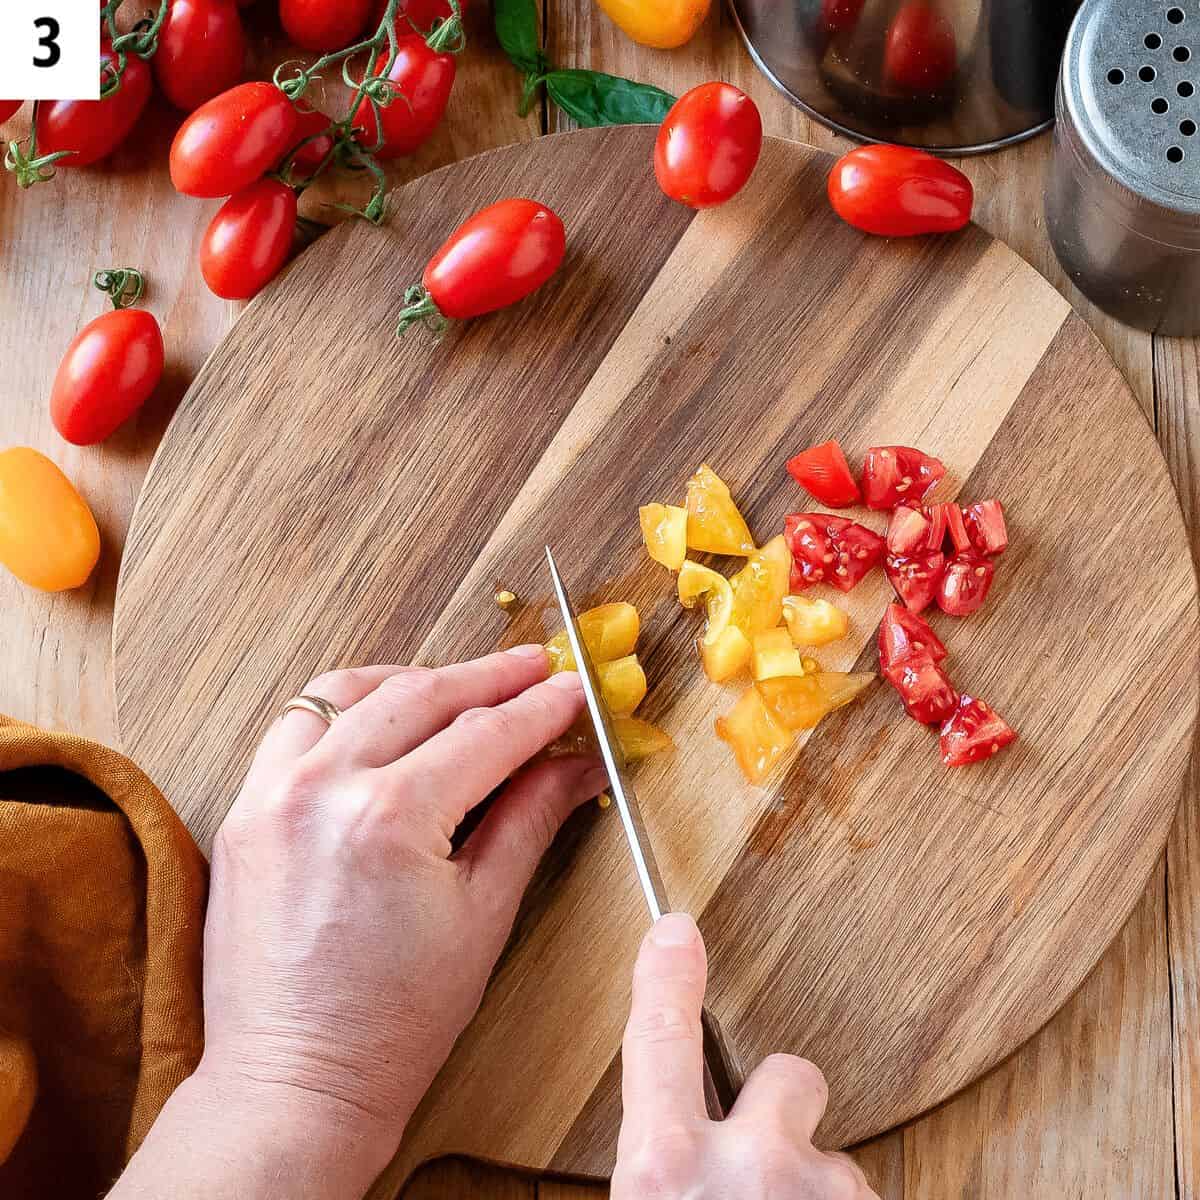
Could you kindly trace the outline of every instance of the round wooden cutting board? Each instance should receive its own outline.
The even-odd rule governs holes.
[[[847,1145],[915,1115],[967,1084],[1029,1037],[1070,995],[1116,934],[1161,850],[1178,800],[1197,709],[1197,591],[1180,512],[1152,434],[1121,377],[1083,322],[1031,267],[976,227],[950,237],[891,242],[863,236],[834,218],[824,196],[828,158],[801,145],[769,140],[752,183],[727,207],[696,214],[663,198],[650,168],[653,129],[621,128],[550,137],[456,164],[399,190],[388,228],[348,225],[319,240],[241,319],[185,397],[145,484],[122,566],[115,627],[116,686],[122,737],[206,847],[234,795],[251,749],[284,701],[325,668],[372,661],[441,663],[554,632],[542,546],[549,541],[579,603],[628,598],[640,607],[650,694],[642,711],[675,734],[678,750],[641,766],[638,790],[671,896],[699,917],[711,952],[710,1005],[745,1068],[775,1049],[806,1054],[825,1068],[833,1098],[821,1135]],[[783,471],[790,453],[836,436],[854,461],[871,444],[912,443],[945,459],[963,497],[1004,499],[1012,538],[985,609],[966,621],[935,617],[958,687],[987,698],[1021,730],[1021,741],[989,764],[951,772],[940,765],[935,734],[906,719],[886,684],[824,723],[767,790],[746,786],[711,724],[739,692],[706,683],[693,650],[698,618],[677,605],[673,578],[640,550],[637,505],[680,500],[687,477],[705,460],[727,480],[761,542],[807,501]],[[530,1167],[600,1175],[610,1170],[619,1118],[618,1053],[633,957],[647,920],[617,819],[593,806],[571,821],[534,888],[483,1006],[414,1121],[378,1194],[391,1194],[420,1159],[452,1151]],[[570,242],[565,268],[527,303],[431,340],[422,329],[392,336],[402,293],[452,227],[485,202],[532,193],[562,214]],[[879,571],[851,595],[852,639],[818,654],[828,668],[874,668],[873,634],[889,592]],[[526,601],[514,621],[492,603],[501,584]]]

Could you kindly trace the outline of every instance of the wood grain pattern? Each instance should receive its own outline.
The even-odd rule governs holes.
[[[403,1192],[403,1200],[504,1200],[540,1200],[538,1182],[530,1177],[497,1168],[455,1159],[446,1159],[427,1167],[418,1172]]]
[[[1134,399],[1085,326],[1029,267],[983,234],[900,244],[863,239],[834,220],[823,201],[825,162],[793,144],[772,142],[745,197],[694,220],[662,200],[645,168],[652,132],[596,131],[474,161],[422,180],[404,193],[415,213],[474,207],[532,177],[572,230],[572,267],[523,308],[457,332],[448,346],[391,345],[385,318],[357,323],[358,367],[311,386],[348,330],[331,321],[279,351],[340,286],[353,313],[371,296],[394,294],[441,236],[435,218],[419,219],[401,238],[358,229],[322,242],[252,310],[198,378],[150,475],[130,538],[115,628],[122,734],[203,836],[228,806],[242,764],[224,750],[232,723],[250,747],[266,719],[306,676],[338,661],[408,657],[437,662],[494,646],[503,624],[486,604],[498,578],[528,597],[544,595],[539,545],[549,537],[572,580],[637,600],[650,635],[651,711],[679,732],[702,729],[726,698],[677,667],[693,631],[657,570],[637,561],[631,514],[639,499],[671,495],[702,456],[731,476],[754,529],[773,531],[796,499],[777,471],[789,448],[833,434],[852,447],[905,439],[936,447],[970,495],[1004,494],[1018,535],[986,612],[948,631],[957,672],[1016,719],[1027,739],[997,771],[945,775],[921,730],[902,723],[884,688],[821,731],[774,794],[746,788],[711,735],[690,736],[677,762],[647,764],[648,819],[675,901],[700,913],[712,956],[712,1006],[748,1065],[775,1048],[810,1054],[828,1071],[836,1099],[824,1129],[831,1143],[850,1143],[928,1108],[1010,1052],[1066,1000],[1121,926],[1160,851],[1175,804],[1195,712],[1195,584],[1176,502]],[[616,1093],[604,1090],[627,1002],[611,964],[630,961],[643,919],[614,823],[598,823],[552,866],[558,877],[522,924],[483,1007],[415,1121],[385,1192],[430,1154],[452,1151],[594,1175],[611,1165]],[[1128,576],[1069,533],[1088,511],[1114,514]],[[858,641],[829,663],[848,666],[871,634],[887,591],[879,580],[850,597]],[[504,1014],[537,1011],[552,996],[547,1021],[514,1023]],[[603,205],[604,194],[624,196],[620,222]],[[1138,619],[1145,633],[1134,646],[1120,632]],[[165,687],[180,699],[169,709],[151,702]],[[587,1111],[594,1123],[579,1137],[572,1117]],[[587,1037],[565,1014],[588,1012]],[[1138,591],[1154,563],[1155,592]],[[1151,727],[1157,740],[1130,759]]]
[[[1200,1035],[1200,873],[1200,773],[1194,761],[1190,783],[1168,841],[1166,864],[1166,924],[1169,950],[1176,1183],[1177,1195],[1183,1200],[1200,1198]],[[1193,530],[1193,546],[1198,545],[1195,532],[1200,509],[1200,353],[1195,339],[1157,339],[1155,349],[1157,413],[1163,450],[1179,490],[1182,507]]]

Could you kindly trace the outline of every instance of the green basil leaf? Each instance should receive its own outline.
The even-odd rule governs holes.
[[[518,68],[527,73],[540,74],[546,64],[540,48],[537,0],[494,0],[493,7],[495,33],[502,47],[509,58]]]
[[[623,124],[660,124],[677,99],[661,89],[620,77],[582,69],[565,69],[550,71],[544,78],[548,93],[558,106],[583,127]]]

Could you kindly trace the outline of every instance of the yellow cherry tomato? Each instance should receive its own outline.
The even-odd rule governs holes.
[[[0,562],[21,581],[50,593],[78,587],[88,579],[98,560],[100,548],[99,531],[89,507],[60,469],[40,452],[23,446],[0,452]]]
[[[601,9],[626,35],[639,44],[660,49],[672,49],[683,45],[691,39],[708,14],[711,0],[598,0]]]

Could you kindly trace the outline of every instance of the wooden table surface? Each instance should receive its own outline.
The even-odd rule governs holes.
[[[95,581],[79,592],[47,598],[0,578],[4,634],[0,647],[0,708],[19,718],[115,741],[110,645],[112,603],[122,541],[144,471],[179,395],[238,312],[207,293],[193,262],[205,221],[216,206],[175,196],[166,177],[165,155],[175,118],[151,112],[131,145],[102,170],[63,174],[54,184],[20,194],[10,179],[0,180],[0,445],[36,445],[60,463],[93,504],[106,544]],[[1164,857],[1121,935],[1071,1002],[1024,1048],[980,1082],[921,1120],[863,1146],[857,1154],[884,1200],[1129,1198],[1200,1197],[1200,822],[1193,777]],[[1154,338],[1120,326],[1087,307],[1058,270],[1043,231],[1041,192],[1050,139],[963,163],[977,185],[977,220],[1024,255],[1082,309],[1130,381],[1168,459],[1189,525],[1200,519],[1200,483],[1191,466],[1200,453],[1200,355],[1195,341]],[[102,308],[85,290],[92,270],[107,265],[139,265],[151,279],[147,302],[164,323],[168,347],[168,381],[138,421],[98,449],[65,446],[51,428],[45,404],[57,359],[77,327]],[[545,0],[548,56],[560,66],[586,66],[650,81],[677,93],[708,78],[731,79],[757,98],[767,131],[838,151],[847,145],[788,105],[754,69],[719,5],[692,44],[676,52],[648,51],[626,40],[588,0]],[[399,181],[480,150],[570,127],[553,107],[515,116],[519,79],[493,44],[485,11],[477,11],[446,123],[428,146],[393,172]],[[490,1167],[454,1162],[428,1166],[406,1193],[413,1200],[580,1200],[603,1195],[601,1188],[519,1177]],[[284,56],[266,37],[261,58],[277,61]]]

